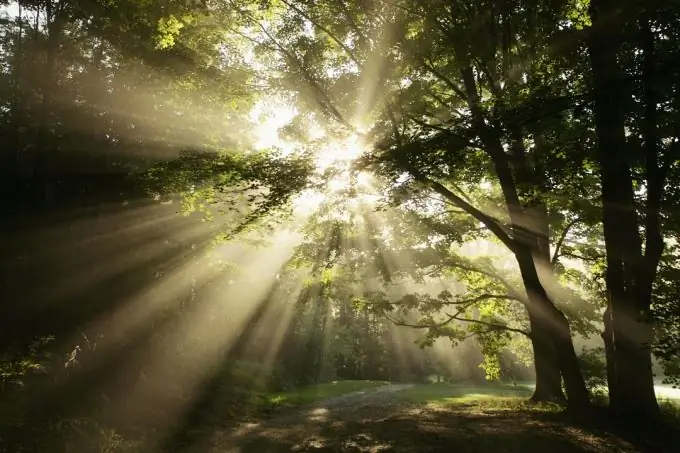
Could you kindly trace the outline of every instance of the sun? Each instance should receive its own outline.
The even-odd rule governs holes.
[[[344,140],[329,143],[319,150],[316,159],[316,168],[321,173],[330,168],[336,167],[340,167],[341,169],[348,168],[353,161],[360,157],[364,150],[357,135],[352,135]]]
[[[330,196],[336,196],[351,187],[358,190],[359,194],[355,192],[356,201],[364,203],[373,203],[379,198],[371,188],[373,184],[373,178],[366,172],[353,173],[352,165],[363,153],[366,149],[359,134],[352,134],[340,140],[330,140],[318,147],[314,155],[314,163],[317,176],[327,179],[323,190],[307,191],[299,196],[295,202],[298,211],[308,213],[312,212],[318,208],[320,204]],[[254,144],[255,149],[276,148],[285,155],[293,153],[304,147],[299,143],[291,143],[281,138],[278,131],[291,122],[298,112],[294,109],[289,107],[282,103],[268,103],[260,102],[251,110],[250,119],[256,126],[254,131],[256,140]],[[322,143],[327,134],[321,126],[317,125],[309,131],[310,137],[315,143]]]
[[[364,151],[358,136],[351,136],[344,140],[331,142],[321,148],[316,155],[315,160],[317,175],[325,180],[323,189],[310,191],[300,195],[295,202],[298,213],[308,214],[317,210],[322,203],[332,197],[346,197],[346,202],[356,205],[361,204],[374,204],[381,198],[374,187],[373,178],[369,173],[363,171],[355,172],[352,168],[352,163],[361,156]],[[350,196],[348,189],[354,189]]]
[[[357,171],[352,169],[352,164],[361,156],[365,149],[362,145],[360,139],[357,135],[353,135],[344,140],[330,143],[321,149],[316,157],[316,167],[319,174],[325,176],[329,176],[327,170],[334,170],[330,174],[329,178],[326,182],[327,191],[331,194],[336,194],[351,187],[356,191],[360,192],[359,197],[369,199],[364,196],[370,194],[373,183],[373,178],[369,173],[362,171]]]

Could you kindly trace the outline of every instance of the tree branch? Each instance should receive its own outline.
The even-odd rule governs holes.
[[[587,262],[596,262],[598,258],[591,258],[580,255],[570,252],[566,252],[561,254],[561,256],[577,259]]]
[[[313,19],[309,15],[299,8],[286,0],[281,0],[282,2],[298,14],[311,23],[316,27],[321,30],[343,49],[356,65],[360,69],[362,68],[362,64],[352,50],[346,45],[338,38],[328,29]]]
[[[531,339],[531,334],[521,329],[515,328],[505,325],[492,323],[484,321],[467,318],[462,318],[457,315],[448,315],[445,320],[438,323],[430,324],[415,324],[404,321],[405,320],[396,319],[386,315],[387,319],[396,325],[418,329],[422,329],[439,328],[447,325],[454,321],[458,321],[483,325],[487,327],[491,330],[502,330],[523,335]]]
[[[276,40],[264,25],[250,15],[246,16],[260,28],[267,37],[274,45],[285,57],[289,63],[294,64],[298,69],[302,76],[317,93],[321,99],[317,99],[317,103],[323,108],[324,108],[334,116],[336,120],[353,131],[357,131],[356,130],[335,107],[327,94],[311,76],[307,72],[304,67],[292,53]]]
[[[558,259],[561,255],[561,249],[563,244],[570,229],[579,221],[578,216],[569,222],[565,227],[562,232],[556,244],[555,250],[552,257],[551,262],[553,265],[556,264]]]
[[[446,305],[458,305],[467,304],[471,305],[487,300],[497,299],[498,300],[502,300],[519,301],[518,298],[508,294],[501,294],[485,293],[474,297]]]
[[[510,295],[512,295],[513,299],[518,301],[524,303],[523,299],[518,294],[514,287],[505,279],[493,271],[474,266],[473,264],[462,262],[458,260],[449,259],[451,260],[442,260],[441,264],[445,266],[458,268],[466,271],[478,273],[501,283],[506,289]]]
[[[503,330],[523,335],[531,339],[531,334],[521,329],[515,328],[510,327],[506,325],[492,323],[480,320],[471,319],[467,318],[460,318],[455,316],[450,320],[455,320],[483,325],[488,327],[493,330]]]
[[[410,164],[405,164],[406,170],[419,182],[427,186],[430,186],[433,190],[441,195],[485,225],[504,245],[514,252],[518,246],[516,240],[508,235],[504,227],[494,218],[484,213],[450,190],[442,184],[427,177]]]
[[[450,103],[437,94],[431,89],[429,87],[425,89],[427,93],[430,96],[439,103],[442,107],[449,108],[451,107]],[[459,115],[458,111],[456,113]]]
[[[408,118],[417,124],[424,128],[436,130],[442,132],[450,132],[450,129],[447,128],[440,125],[428,123],[422,120],[417,119],[416,117],[412,115],[408,115]]]
[[[462,101],[467,101],[467,97],[463,90],[455,83],[450,79],[436,69],[431,61],[428,63],[424,58],[422,62],[423,67],[431,74],[450,88],[457,94]]]

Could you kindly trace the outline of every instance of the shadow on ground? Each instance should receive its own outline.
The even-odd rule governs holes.
[[[634,445],[601,430],[576,426],[567,422],[564,415],[531,411],[494,411],[480,410],[478,406],[461,404],[451,407],[364,407],[333,411],[321,407],[310,409],[295,420],[290,418],[244,429],[231,435],[214,438],[211,448],[204,445],[201,451],[242,453],[271,452],[453,452],[459,453],[484,452],[549,452],[553,453],[592,452],[672,452],[673,448]]]

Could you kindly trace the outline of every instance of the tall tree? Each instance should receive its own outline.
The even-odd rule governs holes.
[[[654,391],[651,352],[654,339],[651,311],[654,300],[653,289],[664,247],[665,189],[669,183],[669,174],[679,158],[677,104],[673,99],[677,92],[677,80],[667,62],[669,48],[660,43],[677,23],[676,7],[655,2],[633,3],[624,6],[608,0],[593,0],[590,5],[590,16],[592,23],[588,41],[593,83],[594,120],[598,141],[598,156],[601,178],[604,234],[607,258],[606,278],[609,300],[604,319],[611,407],[618,412],[655,417],[659,411]],[[630,96],[630,103],[623,94]]]
[[[407,172],[416,182],[464,211],[486,226],[515,257],[527,295],[526,306],[529,313],[537,374],[536,400],[561,398],[561,377],[564,378],[570,402],[575,406],[587,406],[588,398],[578,366],[567,320],[554,303],[540,274],[550,275],[550,238],[547,203],[551,182],[548,171],[555,156],[546,144],[549,131],[543,122],[527,120],[524,124],[514,120],[518,106],[529,105],[541,98],[546,105],[559,104],[559,97],[540,91],[541,77],[549,47],[558,35],[560,10],[553,5],[545,9],[533,4],[521,5],[510,2],[490,2],[487,14],[480,17],[467,3],[451,3],[423,6],[408,20],[410,33],[403,41],[403,50],[407,55],[411,78],[418,80],[417,92],[424,87],[423,95],[433,97],[440,103],[439,110],[449,111],[448,116],[433,116],[428,110],[404,116],[403,122],[411,121],[410,130],[417,132],[409,138],[398,128],[389,152],[383,155],[397,171]],[[490,215],[467,201],[464,193],[449,185],[458,167],[475,158],[484,160],[502,193],[499,215]]]

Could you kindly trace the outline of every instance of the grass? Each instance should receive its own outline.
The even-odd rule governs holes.
[[[449,384],[438,383],[436,384],[418,385],[398,392],[395,396],[404,402],[419,403],[454,404],[490,401],[524,400],[530,397],[533,391],[529,388],[524,386],[514,386],[499,384],[475,385]]]
[[[271,410],[287,408],[293,408],[313,403],[317,401],[347,394],[379,387],[388,384],[388,382],[382,381],[354,380],[348,380],[344,381],[337,381],[302,387],[284,392],[278,393],[269,393],[262,396],[263,405],[265,410]]]

